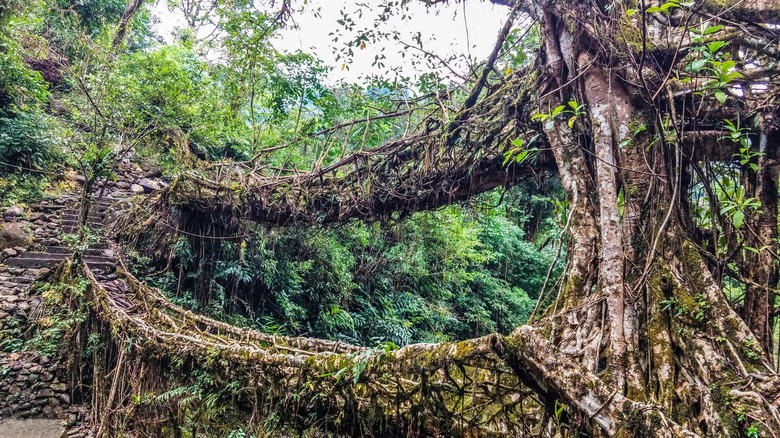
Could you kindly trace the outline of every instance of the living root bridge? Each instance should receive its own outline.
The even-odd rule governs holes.
[[[85,264],[67,262],[52,274],[58,279],[86,277],[90,285],[86,299],[94,301],[95,320],[110,328],[111,338],[105,343],[117,345],[114,356],[94,363],[94,378],[104,380],[102,385],[93,382],[88,386],[104,393],[101,397],[93,393],[93,412],[103,413],[98,421],[105,436],[114,436],[127,428],[158,437],[164,426],[176,426],[186,391],[175,390],[207,384],[195,381],[194,375],[209,375],[209,387],[202,387],[224,408],[218,418],[201,417],[204,427],[211,422],[226,427],[250,424],[253,429],[270,432],[267,419],[283,411],[278,428],[301,431],[313,427],[349,434],[447,436],[514,436],[530,434],[543,422],[543,406],[567,405],[576,408],[563,415],[585,415],[596,423],[607,436],[652,429],[654,436],[692,436],[667,419],[657,406],[630,401],[557,349],[531,326],[522,326],[507,336],[496,334],[455,343],[415,344],[393,351],[379,351],[332,341],[276,336],[229,325],[186,311],[171,303],[156,289],[149,288],[122,270],[115,279],[98,278]],[[136,367],[126,357],[135,357]]]
[[[287,176],[267,175],[261,170],[247,167],[219,165],[201,172],[185,174],[163,192],[159,203],[180,208],[185,211],[214,215],[215,211],[227,212],[239,211],[248,219],[270,225],[320,224],[342,222],[350,219],[379,220],[390,218],[393,213],[409,214],[416,211],[433,209],[468,199],[472,196],[500,186],[509,187],[521,181],[556,171],[554,160],[546,149],[543,137],[538,137],[531,146],[542,151],[535,159],[506,166],[504,154],[514,139],[523,138],[527,141],[540,131],[538,122],[532,125],[529,102],[536,83],[535,76],[524,70],[487,90],[484,97],[472,108],[463,108],[449,121],[445,115],[429,116],[422,124],[422,132],[394,141],[372,150],[358,151],[326,167],[316,166],[310,171]]]

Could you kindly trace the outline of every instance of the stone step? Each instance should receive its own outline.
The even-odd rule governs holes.
[[[29,284],[33,283],[36,279],[36,277],[22,276],[6,276],[0,275],[0,283],[4,282],[6,283]]]
[[[58,263],[69,257],[69,254],[53,254],[37,252],[28,252],[18,257],[6,260],[5,263],[7,266],[28,268],[33,268],[45,266]],[[100,256],[92,256],[88,255],[84,258],[90,266],[95,265],[100,265],[115,266],[116,264],[112,257]]]
[[[60,220],[78,220],[80,216],[79,212],[69,211],[64,211],[59,217]],[[88,219],[103,219],[105,216],[105,212],[90,212]]]
[[[78,228],[80,224],[77,220],[61,220],[60,225],[63,229],[70,228]],[[103,224],[103,221],[89,220],[86,225],[90,228],[102,228]]]
[[[114,251],[110,249],[108,244],[106,243],[96,247],[97,244],[90,246],[86,251],[87,256],[102,256],[113,257]],[[69,247],[65,246],[47,246],[45,252],[51,254],[62,254],[71,255],[73,252]]]

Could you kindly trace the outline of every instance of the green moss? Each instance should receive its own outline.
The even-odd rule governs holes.
[[[618,432],[617,436],[622,437],[648,438],[656,436],[656,431],[662,426],[662,420],[660,414],[655,411],[646,412],[640,409],[635,409],[631,401],[626,401],[622,407],[622,417],[621,428]]]

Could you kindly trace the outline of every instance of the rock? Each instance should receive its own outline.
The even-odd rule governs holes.
[[[11,248],[7,248],[1,251],[0,254],[0,258],[6,259],[4,258],[14,257],[18,255],[17,251]]]
[[[77,172],[71,171],[67,172],[64,176],[65,180],[70,181],[74,181],[82,185],[84,184],[86,180],[84,176],[76,173]]]
[[[149,178],[158,177],[162,175],[162,171],[161,167],[156,164],[153,160],[145,157],[138,157],[137,160],[139,166],[143,173],[143,177]]]
[[[45,365],[49,363],[50,362],[50,358],[47,356],[41,356],[39,360],[39,364],[41,365]]]
[[[68,394],[62,393],[63,394],[58,394],[57,397],[61,403],[66,404],[70,404],[70,399]]]
[[[123,181],[119,181],[116,183],[116,187],[119,189],[121,189],[126,190],[130,188],[131,184],[127,182]]]
[[[17,223],[0,224],[0,250],[8,248],[13,248],[18,246],[27,247],[33,243],[33,235],[25,230]]]
[[[19,246],[15,247],[12,249],[17,252],[19,254],[26,252],[26,248]]]
[[[20,394],[21,393],[21,389],[18,385],[14,384],[9,389],[8,393],[15,396]]]
[[[42,389],[37,393],[36,398],[44,398],[53,397],[55,394],[53,390],[51,389]]]
[[[10,207],[5,211],[5,216],[15,218],[21,216],[24,212],[24,208],[18,205],[14,205]]]
[[[151,180],[147,178],[143,178],[139,181],[138,185],[139,185],[144,189],[145,193],[150,193],[155,190],[159,190],[161,188],[159,184],[155,181]]]
[[[145,192],[144,188],[141,186],[137,184],[132,184],[130,188],[130,189],[132,193],[137,195],[144,194]]]
[[[40,213],[34,213],[30,215],[29,219],[32,223],[33,222],[40,220],[45,217],[44,214]]]

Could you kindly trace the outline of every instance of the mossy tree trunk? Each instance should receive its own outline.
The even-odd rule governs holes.
[[[758,170],[746,169],[748,193],[762,203],[761,212],[745,212],[746,227],[724,219],[721,226],[757,252],[734,246],[729,257],[707,252],[705,239],[719,230],[715,224],[704,234],[691,219],[690,189],[696,184],[718,184],[691,176],[697,145],[685,132],[712,123],[711,115],[695,111],[702,101],[718,108],[719,117],[751,114],[753,101],[740,108],[719,105],[712,91],[687,95],[667,77],[680,78],[686,62],[681,53],[675,65],[660,66],[654,42],[647,34],[653,16],[638,4],[609,8],[594,1],[563,2],[533,0],[530,11],[539,21],[541,37],[542,82],[539,104],[541,113],[551,113],[562,104],[566,109],[544,126],[572,209],[566,280],[555,303],[540,322],[558,347],[631,400],[660,405],[667,416],[698,436],[743,436],[750,427],[767,432],[778,429],[776,393],[759,391],[760,379],[750,381],[754,374],[773,381],[777,378],[770,362],[772,312],[777,280],[777,176],[769,164],[779,143],[777,130],[764,127],[760,134],[760,155],[753,158]],[[723,267],[737,260],[746,289],[742,317],[733,309],[723,291]],[[702,25],[709,3],[694,11],[676,7],[671,15],[656,13],[655,30],[662,28],[662,19]],[[691,44],[688,34],[671,25],[661,31],[677,37],[667,48],[672,55],[676,44]],[[772,14],[770,5],[763,11],[742,10],[742,14]],[[709,199],[719,211],[728,201]],[[627,35],[641,33],[633,43]]]

